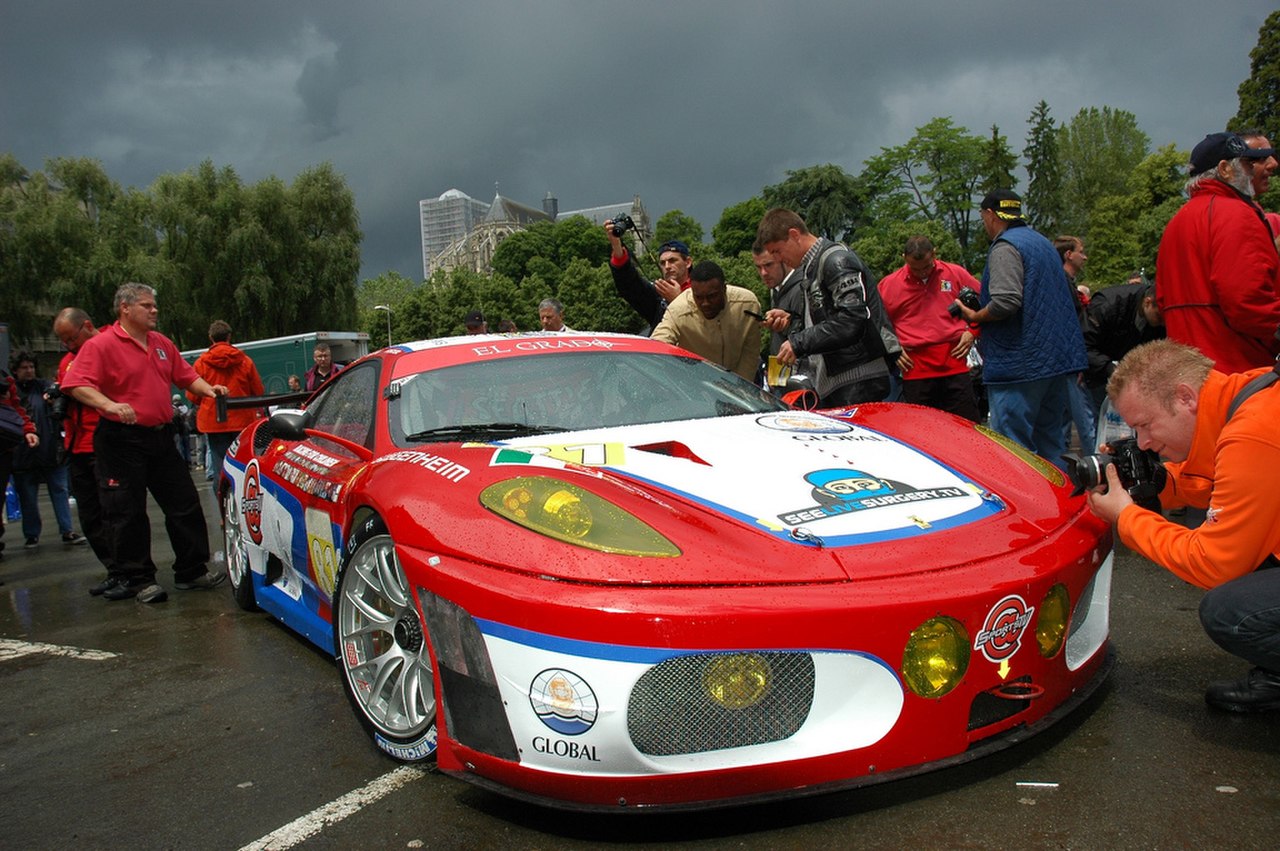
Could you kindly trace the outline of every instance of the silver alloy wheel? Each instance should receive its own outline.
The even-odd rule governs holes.
[[[242,521],[234,493],[228,493],[223,503],[223,512],[224,550],[229,580],[233,588],[237,588],[249,580],[248,573],[249,569],[248,562],[247,543],[244,537]]]
[[[422,625],[390,536],[380,533],[361,543],[345,566],[336,603],[335,624],[338,634],[338,654],[350,695],[373,726],[386,735],[401,739],[411,738],[433,726],[436,716],[435,694],[430,659]]]

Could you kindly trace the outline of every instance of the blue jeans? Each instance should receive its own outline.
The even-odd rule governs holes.
[[[216,497],[225,456],[231,444],[240,432],[208,432],[207,437],[209,456],[209,466],[206,472],[206,479],[210,480]]]
[[[1202,599],[1199,609],[1200,619],[1209,637],[1226,651],[1270,672],[1280,674],[1280,570],[1274,558],[1270,558],[1255,571],[1209,590]]]
[[[45,482],[60,534],[66,535],[72,531],[72,522],[69,501],[67,467],[63,465],[51,469],[13,470],[14,486],[19,498],[22,512],[22,527],[25,538],[39,538],[42,531],[42,522],[39,511],[38,496],[40,482]]]
[[[1084,384],[1080,375],[1070,376],[1069,404],[1071,419],[1075,426],[1080,438],[1081,453],[1085,455],[1092,454],[1097,451],[1096,429],[1097,425],[1097,410],[1093,405],[1093,401],[1089,390]]]
[[[1066,451],[1065,435],[1070,422],[1068,410],[1069,405],[1070,383],[1075,380],[1075,375],[1062,375],[1033,381],[987,385],[991,428],[1043,457],[1061,469],[1065,466],[1061,457]]]

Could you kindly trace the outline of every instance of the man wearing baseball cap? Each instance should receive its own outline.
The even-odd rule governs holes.
[[[1280,349],[1280,257],[1263,213],[1253,200],[1255,169],[1266,167],[1275,150],[1269,147],[1250,147],[1243,138],[1232,132],[1211,133],[1192,150],[1187,191],[1189,199],[1164,228],[1157,259],[1157,298],[1170,339],[1196,347],[1214,361],[1214,369],[1229,374],[1271,365]]]
[[[658,264],[663,276],[651,283],[643,276],[621,237],[621,232],[611,220],[605,222],[604,229],[611,246],[610,269],[617,292],[641,317],[648,326],[643,333],[651,333],[662,320],[668,304],[690,287],[690,271],[693,265],[689,246],[680,240],[667,240],[658,249]]]
[[[988,392],[991,428],[1061,467],[1069,418],[1070,381],[1087,366],[1081,328],[1077,320],[1075,291],[1068,282],[1059,254],[1051,242],[1024,222],[1021,198],[1009,188],[989,191],[980,204],[981,221],[991,243],[982,277],[981,309],[975,311],[955,300],[965,319],[983,326],[978,344],[983,360],[983,380]]]

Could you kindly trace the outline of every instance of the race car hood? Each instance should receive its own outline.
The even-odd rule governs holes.
[[[785,412],[584,431],[568,435],[505,441],[490,463],[578,470],[590,466],[699,513],[715,515],[734,522],[711,524],[717,536],[736,532],[744,545],[757,534],[772,537],[774,546],[806,546],[836,554],[839,548],[919,537],[981,521],[1005,510],[1004,504],[976,482],[930,456],[890,436],[844,420],[803,412]],[[848,573],[848,559],[819,558],[815,551],[810,558],[794,560],[808,565],[813,575],[791,579],[827,580]],[[691,541],[675,541],[685,551],[703,546],[710,533]]]

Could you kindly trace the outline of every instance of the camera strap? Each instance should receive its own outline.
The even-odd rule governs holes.
[[[1227,410],[1226,421],[1230,420],[1236,411],[1246,400],[1259,391],[1273,384],[1280,379],[1280,358],[1278,358],[1276,365],[1271,372],[1265,373],[1254,378],[1241,389],[1232,400]]]

